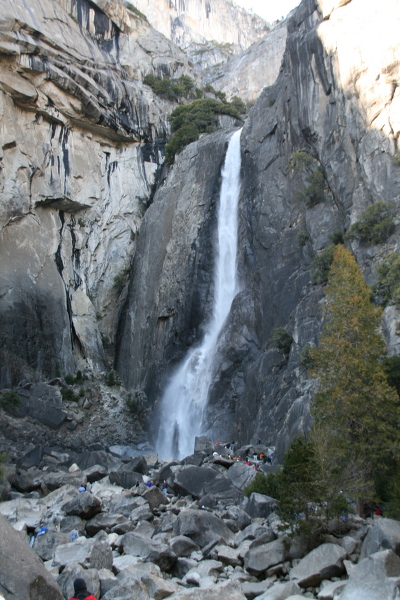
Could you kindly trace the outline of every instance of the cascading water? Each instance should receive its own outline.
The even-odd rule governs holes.
[[[192,453],[195,436],[201,435],[203,426],[203,413],[207,403],[208,393],[212,377],[213,360],[217,347],[218,338],[228,315],[234,298],[238,291],[236,262],[238,229],[238,204],[240,189],[240,169],[241,165],[240,150],[241,130],[234,133],[230,140],[222,173],[222,181],[218,214],[218,246],[216,250],[215,293],[212,319],[206,328],[206,332],[200,345],[189,350],[184,360],[172,377],[162,397],[160,409],[160,426],[157,443],[157,451],[162,458],[174,457],[180,459]]]

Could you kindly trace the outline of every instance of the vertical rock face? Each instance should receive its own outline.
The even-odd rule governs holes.
[[[277,82],[265,90],[248,117],[242,137],[243,161],[243,188],[241,218],[241,247],[240,270],[244,287],[236,299],[221,339],[208,406],[209,432],[215,439],[235,435],[244,443],[261,438],[264,443],[277,445],[281,455],[291,438],[309,425],[309,405],[314,386],[298,359],[305,344],[316,344],[321,327],[319,305],[323,298],[323,288],[311,284],[312,258],[330,243],[329,234],[338,229],[345,231],[369,205],[380,200],[392,202],[397,209],[400,201],[400,170],[392,160],[400,130],[399,94],[397,84],[400,49],[396,36],[400,18],[399,4],[394,0],[385,0],[384,6],[366,8],[360,0],[345,2],[304,0],[288,22],[287,48]],[[145,387],[151,402],[156,400],[166,372],[170,371],[186,345],[200,340],[199,316],[206,314],[210,295],[209,276],[202,272],[202,280],[196,278],[192,265],[195,256],[201,256],[200,243],[187,237],[187,231],[203,231],[210,214],[187,209],[183,232],[174,214],[178,193],[180,207],[193,200],[199,204],[199,186],[210,186],[217,178],[217,160],[209,149],[214,165],[204,181],[198,170],[204,159],[198,149],[207,141],[189,147],[175,165],[167,185],[158,190],[157,203],[169,218],[152,216],[154,235],[151,241],[149,212],[142,255],[150,266],[151,248],[162,240],[163,250],[157,250],[168,268],[158,269],[159,275],[142,262],[143,275],[137,266],[131,286],[131,303],[125,317],[131,326],[121,330],[120,370],[130,385]],[[398,229],[385,244],[372,247],[353,242],[353,250],[368,282],[373,282],[375,265],[389,252],[399,250]],[[324,175],[324,201],[307,203],[307,169],[294,167],[294,153],[305,152]],[[288,356],[270,346],[274,327],[285,327],[294,338]],[[385,331],[393,338],[394,324],[399,314],[392,308],[386,312]],[[201,289],[201,313],[197,303],[181,302]],[[121,365],[130,356],[131,366]],[[132,339],[128,352],[127,332]],[[139,297],[133,300],[134,290],[139,290]],[[193,169],[188,167],[193,152]]]
[[[6,1],[2,7],[0,41],[0,246],[3,259],[0,268],[0,334],[1,356],[0,386],[16,385],[21,379],[52,376],[58,364],[62,374],[86,366],[102,371],[106,364],[100,333],[113,340],[118,317],[120,289],[114,290],[114,277],[118,275],[122,288],[136,244],[136,235],[146,207],[157,168],[162,160],[161,152],[171,106],[153,97],[151,90],[139,82],[144,74],[162,72],[177,76],[190,72],[186,56],[142,19],[126,11],[119,2],[59,1],[35,0],[28,5],[21,0]]]
[[[268,31],[268,26],[264,20],[256,15],[248,13],[242,8],[226,0],[160,0],[156,2],[152,0],[134,0],[133,4],[143,13],[147,16],[152,26],[174,42],[180,47],[185,48],[193,42],[201,44],[211,40],[224,45],[232,45],[239,49],[244,50],[261,37]]]

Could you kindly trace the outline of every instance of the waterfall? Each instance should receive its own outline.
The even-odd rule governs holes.
[[[241,130],[234,133],[229,142],[222,173],[222,181],[218,214],[218,244],[216,250],[214,285],[215,292],[212,317],[206,328],[204,337],[200,345],[190,349],[168,384],[161,400],[160,411],[160,424],[156,448],[160,456],[165,459],[171,457],[181,459],[193,452],[195,436],[203,434],[203,413],[207,403],[208,393],[213,373],[213,361],[217,348],[218,337],[223,327],[238,289],[236,262],[238,229],[238,204],[240,189],[240,169],[241,165],[240,148]]]

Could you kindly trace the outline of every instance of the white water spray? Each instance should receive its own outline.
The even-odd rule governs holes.
[[[241,165],[240,150],[241,130],[234,133],[230,140],[222,173],[222,182],[218,215],[218,241],[215,276],[215,293],[212,319],[206,328],[206,332],[200,345],[189,350],[184,360],[172,377],[162,397],[160,409],[160,425],[157,443],[157,451],[163,459],[171,457],[181,459],[193,452],[195,436],[201,435],[203,428],[203,413],[207,403],[208,393],[213,373],[213,360],[217,347],[218,338],[228,315],[234,298],[238,291],[236,263],[238,228],[238,204],[240,189],[240,169]]]

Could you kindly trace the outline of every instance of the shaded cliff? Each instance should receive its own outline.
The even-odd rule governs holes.
[[[123,286],[136,244],[136,235],[150,196],[169,126],[167,116],[174,106],[155,97],[150,89],[140,83],[145,73],[177,75],[192,73],[185,55],[146,22],[117,2],[61,1],[35,0],[28,5],[21,0],[7,1],[2,6],[0,40],[0,165],[0,231],[1,262],[0,293],[1,386],[16,385],[20,380],[52,376],[59,369],[63,374],[85,366],[100,370],[107,368],[101,337],[113,341],[119,312],[121,287],[115,288],[114,279],[118,274]]]
[[[220,344],[208,409],[209,432],[215,438],[237,436],[242,443],[261,438],[266,444],[277,445],[280,456],[295,432],[306,429],[309,423],[309,404],[314,386],[298,359],[304,345],[317,343],[320,326],[319,304],[323,297],[323,287],[311,284],[312,259],[330,243],[329,235],[336,230],[346,231],[370,204],[384,199],[399,207],[400,171],[392,159],[400,130],[397,80],[400,50],[396,37],[400,14],[398,2],[386,0],[383,6],[365,8],[361,1],[304,0],[288,21],[287,48],[277,82],[265,90],[250,113],[242,135],[243,177],[240,242],[241,246],[240,271],[244,289],[236,298]],[[213,263],[209,247],[213,242],[209,211],[193,210],[192,202],[207,206],[209,186],[218,180],[220,162],[215,155],[216,141],[212,138],[184,150],[164,186],[159,189],[157,199],[168,222],[157,213],[148,212],[145,233],[154,237],[145,240],[141,257],[137,256],[121,336],[117,365],[128,386],[145,388],[150,403],[156,403],[165,380],[187,347],[200,339],[200,317],[208,313],[212,291],[209,284]],[[398,229],[385,244],[372,247],[353,242],[353,248],[367,281],[373,282],[375,265],[389,252],[398,249]],[[294,168],[294,153],[305,152],[322,177],[323,201],[307,202],[308,170],[302,166]],[[274,327],[286,327],[294,340],[288,356],[269,346]],[[385,312],[385,332],[391,336],[390,347],[395,351],[395,323],[399,316],[393,307]],[[205,231],[209,246],[202,250],[199,240]],[[174,219],[177,197],[183,219]],[[150,268],[150,264],[161,264],[159,278]],[[145,247],[150,250],[145,260]]]

